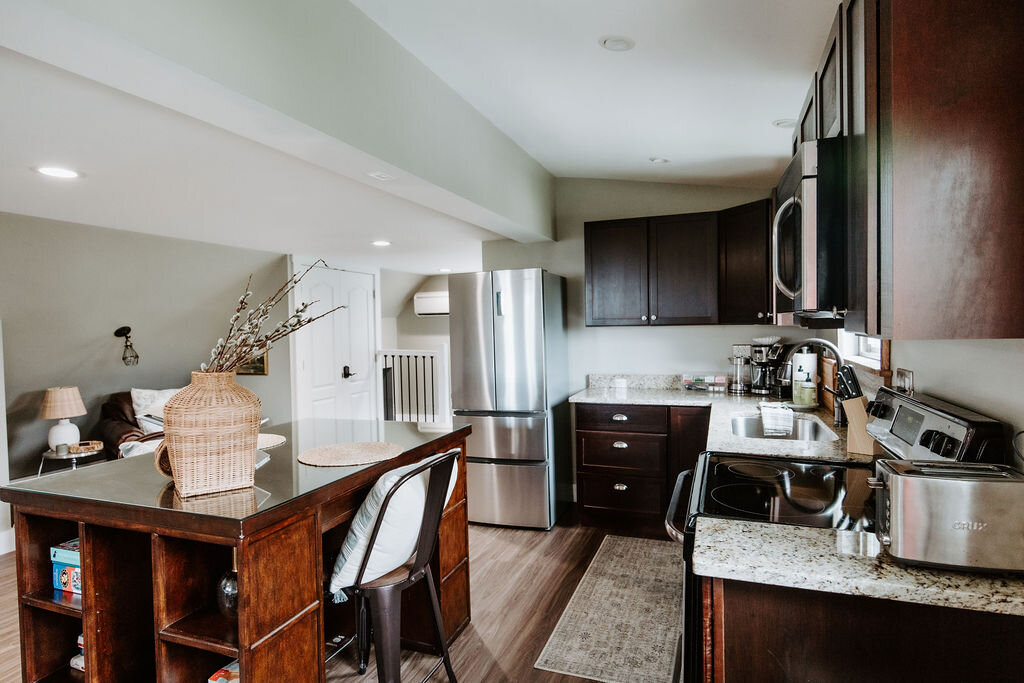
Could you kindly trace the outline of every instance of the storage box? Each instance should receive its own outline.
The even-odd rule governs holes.
[[[80,567],[62,564],[55,562],[53,565],[53,588],[60,590],[80,594],[82,593],[82,571]]]
[[[235,660],[210,676],[207,683],[232,683],[240,680],[239,665],[238,660]]]
[[[50,548],[50,556],[51,562],[77,567],[81,567],[80,554],[80,543],[78,538],[75,538],[59,544]]]

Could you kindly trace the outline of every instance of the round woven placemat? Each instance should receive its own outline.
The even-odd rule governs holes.
[[[396,456],[403,452],[404,448],[396,444],[384,442],[357,442],[331,445],[311,449],[300,453],[297,457],[300,462],[308,465],[324,467],[335,466],[347,466],[371,464],[387,460]]]

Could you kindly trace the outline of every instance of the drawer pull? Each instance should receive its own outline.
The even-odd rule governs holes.
[[[613,485],[613,489],[617,491],[626,491],[629,487],[625,484],[621,483],[617,483]]]
[[[628,416],[620,413],[616,413],[611,418],[613,421],[622,422],[628,421]]]
[[[612,444],[613,448],[621,449],[625,449],[628,448],[628,444],[626,442],[622,441],[616,441]]]

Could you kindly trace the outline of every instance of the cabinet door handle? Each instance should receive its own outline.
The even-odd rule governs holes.
[[[613,448],[620,449],[624,449],[628,448],[628,444],[626,442],[622,441],[616,441],[612,444]]]
[[[617,491],[626,491],[629,487],[625,484],[621,483],[617,483],[613,485],[613,489]]]
[[[628,416],[620,413],[616,413],[611,418],[613,421],[622,422],[628,421]]]
[[[758,312],[757,314],[757,318],[759,319],[763,319],[764,317],[764,313],[762,312]]]
[[[653,321],[657,320],[657,315],[653,315],[652,313],[651,318],[652,322]]]
[[[648,316],[646,315],[642,315],[641,318],[642,321],[646,321],[648,320]]]

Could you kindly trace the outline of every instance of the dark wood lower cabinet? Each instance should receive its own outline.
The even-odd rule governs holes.
[[[679,472],[692,467],[698,455],[706,446],[710,409],[706,407],[682,407],[594,404],[575,404],[577,511],[582,524],[612,529],[619,533],[661,537],[665,535],[664,520],[672,487]]]
[[[951,608],[718,579],[704,578],[702,582],[703,599],[704,681],[769,682],[797,681],[903,683],[922,681],[1021,681],[1020,644],[1024,638],[1024,618]]]

